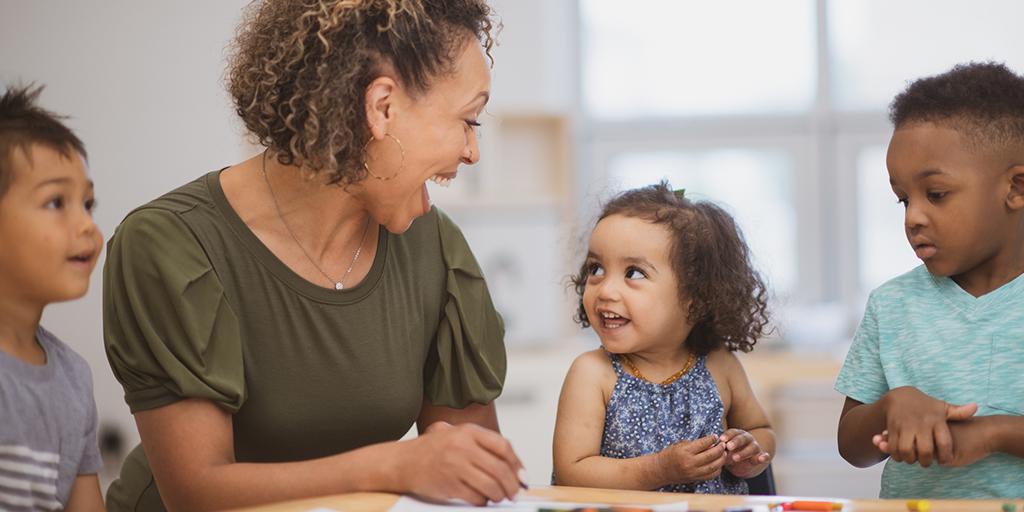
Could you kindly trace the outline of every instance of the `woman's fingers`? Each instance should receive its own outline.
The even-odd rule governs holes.
[[[473,425],[476,430],[475,435],[479,443],[486,449],[506,462],[512,471],[517,474],[524,466],[516,454],[510,442],[505,438],[496,432]]]
[[[505,497],[512,499],[518,494],[520,484],[517,472],[510,470],[506,460],[498,458],[490,452],[482,449],[480,454],[474,462],[475,467],[500,486],[503,494],[500,499],[494,499],[491,494],[487,494],[492,500],[497,501]]]
[[[462,474],[462,482],[476,493],[488,500],[495,502],[499,502],[508,497],[514,497],[514,494],[508,495],[499,481],[485,471],[483,471],[476,467],[469,467]]]

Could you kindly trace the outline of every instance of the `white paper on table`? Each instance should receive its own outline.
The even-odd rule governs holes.
[[[340,512],[335,509],[326,508],[322,507],[318,507],[318,508],[308,510],[307,512]]]
[[[505,512],[536,512],[540,509],[547,508],[564,510],[578,508],[599,508],[613,506],[605,503],[593,503],[554,501],[532,496],[524,496],[516,501],[504,500],[500,502],[493,502],[484,507],[479,507],[460,501],[452,500],[443,502],[433,501],[424,501],[408,496],[402,496],[389,510],[389,512],[479,512],[482,508],[499,509]],[[689,509],[686,501],[657,504],[616,505],[614,506],[631,506],[648,508],[656,512],[685,512]]]

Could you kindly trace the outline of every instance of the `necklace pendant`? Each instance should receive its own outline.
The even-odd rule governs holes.
[[[334,286],[335,290],[342,290],[344,287],[344,285],[340,282],[336,282]]]

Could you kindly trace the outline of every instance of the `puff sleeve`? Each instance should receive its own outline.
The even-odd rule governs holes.
[[[443,260],[446,271],[446,283],[442,315],[432,351],[429,355],[425,372],[425,386],[427,398],[435,404],[462,408],[473,402],[483,404],[491,403],[502,391],[506,371],[506,359],[503,321],[495,309],[480,267],[473,255],[461,231],[447,216],[439,211],[439,230]]]
[[[103,273],[103,316],[105,350],[114,374],[124,388],[126,401],[133,413],[167,405],[186,398],[208,399],[235,413],[245,400],[244,372],[238,320],[228,303],[221,283],[198,240],[177,212],[149,207],[133,212],[123,221],[110,241]]]

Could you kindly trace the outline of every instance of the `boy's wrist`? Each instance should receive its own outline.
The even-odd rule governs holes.
[[[994,415],[992,416],[980,416],[975,419],[981,427],[980,435],[984,436],[988,441],[989,453],[1004,453],[1008,451],[1007,446],[1008,438],[1011,434],[1012,427],[1010,417],[1001,415]]]

